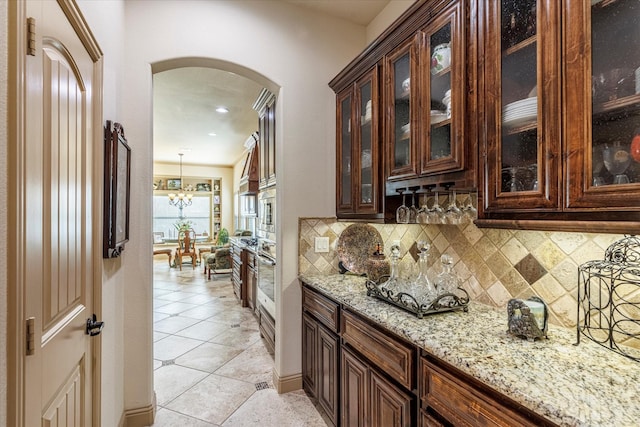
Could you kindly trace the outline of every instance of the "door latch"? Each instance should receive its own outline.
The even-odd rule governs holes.
[[[96,315],[94,313],[92,317],[87,319],[86,326],[86,334],[91,336],[95,336],[100,334],[104,326],[104,322],[102,321],[97,321]]]

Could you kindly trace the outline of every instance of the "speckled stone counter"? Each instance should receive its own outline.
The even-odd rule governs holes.
[[[340,275],[323,276],[301,276],[300,279],[322,293],[472,376],[499,392],[555,423],[562,426],[640,426],[640,364],[600,346],[583,336],[576,347],[576,331],[549,326],[548,340],[527,341],[507,334],[506,310],[499,310],[471,301],[468,312],[457,311],[436,314],[420,319],[409,313],[367,295],[363,277]]]

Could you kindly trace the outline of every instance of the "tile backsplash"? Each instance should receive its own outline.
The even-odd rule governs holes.
[[[440,270],[440,256],[445,253],[454,258],[454,270],[461,279],[465,288],[473,299],[495,307],[505,308],[509,298],[527,298],[533,295],[541,296],[550,308],[550,323],[566,327],[576,327],[577,302],[578,266],[587,261],[603,259],[606,247],[625,236],[612,234],[554,232],[496,229],[481,229],[472,224],[456,225],[380,224],[369,224],[380,233],[384,243],[384,252],[387,257],[393,242],[399,241],[401,249],[400,275],[411,276],[416,273],[417,252],[415,246],[416,240],[427,240],[432,244],[429,253],[430,272],[434,277]],[[338,274],[338,256],[335,249],[338,238],[343,230],[353,223],[339,221],[334,218],[300,218],[299,223],[299,244],[298,271],[302,274]],[[330,237],[329,253],[315,253],[314,238],[318,236]]]

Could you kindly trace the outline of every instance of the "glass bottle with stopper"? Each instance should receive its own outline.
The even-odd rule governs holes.
[[[452,272],[453,262],[453,258],[447,254],[443,254],[441,257],[442,270],[435,279],[435,284],[438,294],[439,295],[456,293],[455,292],[460,286],[460,281],[456,274]]]
[[[419,305],[428,304],[437,296],[435,287],[428,278],[428,252],[430,248],[430,244],[426,240],[421,240],[416,242],[417,249],[420,251],[418,263],[419,271],[417,276],[412,285],[412,294],[418,303]]]
[[[398,287],[399,273],[398,266],[400,255],[400,248],[396,245],[391,246],[390,265],[390,275],[387,281],[383,282],[381,286],[382,288],[392,294],[396,292]]]

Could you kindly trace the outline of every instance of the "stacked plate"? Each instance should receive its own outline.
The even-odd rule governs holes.
[[[537,117],[537,97],[530,97],[506,105],[503,109],[503,126],[513,127],[522,125],[528,122],[535,121]]]

